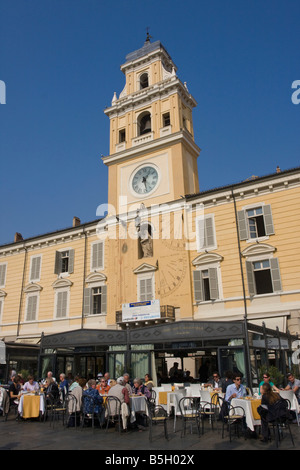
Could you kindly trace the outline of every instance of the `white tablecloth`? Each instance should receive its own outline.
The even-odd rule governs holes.
[[[253,415],[252,410],[251,400],[249,400],[238,398],[233,398],[231,401],[231,405],[234,407],[238,406],[244,409],[245,413],[245,417],[247,426],[250,430],[254,431],[254,426],[259,425],[261,424],[261,420],[254,419]]]
[[[135,397],[130,397],[130,410],[131,414],[130,415],[130,419],[131,423],[135,421],[136,419],[136,412],[143,412],[147,414],[148,414],[146,399],[144,396],[137,396]]]

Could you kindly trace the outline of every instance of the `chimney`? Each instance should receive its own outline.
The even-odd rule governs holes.
[[[73,227],[76,227],[81,225],[81,221],[78,217],[74,216],[76,217],[73,217]]]
[[[15,243],[23,240],[23,238],[21,234],[17,232],[16,232],[14,237],[14,241]]]

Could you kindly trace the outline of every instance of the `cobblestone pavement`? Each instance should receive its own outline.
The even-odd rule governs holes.
[[[199,451],[208,450],[276,450],[275,440],[263,445],[259,439],[239,437],[234,435],[230,443],[227,432],[222,439],[221,423],[218,423],[218,429],[211,430],[209,422],[205,423],[204,434],[199,436],[195,428],[192,432],[188,427],[185,437],[181,437],[181,421],[177,420],[177,429],[175,434],[173,428],[173,419],[169,418],[168,427],[169,438],[166,440],[163,433],[163,427],[159,425],[153,427],[153,441],[149,442],[149,429],[147,428],[143,431],[132,430],[120,433],[113,427],[107,430],[98,428],[93,429],[88,427],[82,428],[64,428],[61,421],[56,421],[53,427],[49,422],[40,422],[36,420],[25,420],[17,421],[12,413],[6,422],[0,416],[0,451],[9,450],[101,450],[101,461],[107,456],[111,456],[118,451],[127,451],[126,455],[136,455],[142,450],[156,454],[160,452],[165,453],[198,455]],[[287,429],[284,430],[283,438],[279,445],[279,450],[300,450],[300,426],[291,423],[291,428],[295,445],[293,446]]]

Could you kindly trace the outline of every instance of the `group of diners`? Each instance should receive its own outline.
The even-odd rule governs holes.
[[[58,382],[50,370],[45,379],[37,382],[31,374],[25,382],[19,374],[12,374],[9,389],[9,394],[11,403],[18,404],[22,393],[44,393],[46,400],[50,397],[55,401],[63,401],[67,393],[75,397],[77,415],[82,411],[84,414],[93,413],[99,418],[101,426],[105,420],[105,397],[116,397],[120,400],[123,414],[129,418],[130,414],[130,398],[136,396],[143,396],[147,399],[151,398],[151,390],[154,384],[149,374],[146,374],[144,380],[137,378],[131,379],[129,373],[124,373],[123,376],[116,379],[111,379],[108,372],[104,374],[100,373],[97,375],[97,379],[90,377],[87,379],[78,375],[74,377],[61,373]],[[136,422],[130,424],[132,428],[144,429],[145,419],[142,413],[136,413]],[[84,400],[85,396],[94,398],[92,400]]]

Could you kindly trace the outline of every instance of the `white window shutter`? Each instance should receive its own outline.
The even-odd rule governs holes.
[[[272,258],[271,260],[270,258],[271,275],[273,287],[273,291],[275,292],[282,291],[282,286],[280,272],[279,267],[279,263],[277,258]]]
[[[0,264],[0,286],[3,287],[5,286],[6,276],[6,264],[2,264],[1,266]]]
[[[210,298],[211,300],[215,300],[219,298],[218,280],[217,269],[218,268],[210,268],[208,269],[209,273],[209,282],[210,294]]]
[[[107,287],[106,285],[101,287],[101,314],[106,314],[107,312]]]
[[[37,295],[32,295],[28,297],[27,306],[27,311],[26,320],[29,321],[34,321],[36,320],[37,308],[37,302],[38,298]]]
[[[265,231],[266,235],[271,235],[275,234],[273,222],[271,207],[271,205],[264,205],[263,207],[264,221],[265,227]]]
[[[90,288],[85,288],[84,291],[84,301],[83,312],[84,316],[87,316],[91,314],[92,312],[92,289]]]
[[[197,270],[195,271],[193,271],[194,289],[195,301],[197,302],[201,302],[203,299],[202,279],[201,275],[201,271]]]
[[[58,275],[60,274],[62,269],[62,265],[61,252],[57,251],[56,250],[55,257],[55,262],[54,273]]]
[[[31,266],[30,281],[40,279],[41,258],[40,256],[39,256],[37,257],[33,257],[32,260]]]
[[[240,210],[242,211],[238,211],[237,215],[238,221],[239,234],[240,240],[246,240],[249,238],[247,222],[246,218],[246,214],[244,210]]]
[[[92,269],[103,269],[104,264],[103,262],[103,258],[104,246],[103,242],[98,242],[100,243],[94,243],[92,246]]]
[[[69,256],[68,273],[70,274],[74,272],[74,255],[75,251],[74,249],[70,249],[69,252]]]
[[[253,269],[253,263],[249,261],[246,261],[246,268],[248,284],[249,295],[252,296],[253,296],[256,294],[256,290],[254,274]]]
[[[66,291],[62,291],[64,292],[58,292],[57,295],[57,318],[63,318],[67,316],[67,310],[68,292]]]
[[[205,248],[214,247],[215,245],[214,226],[214,221],[213,217],[206,217],[205,220]]]
[[[140,301],[145,301],[146,299],[146,281],[145,279],[141,279],[140,282]]]

